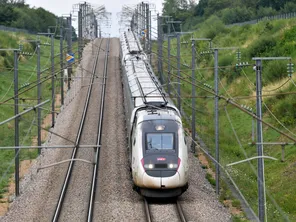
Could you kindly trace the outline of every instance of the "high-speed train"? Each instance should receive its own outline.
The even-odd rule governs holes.
[[[121,34],[120,38],[121,46],[121,52],[122,74],[124,93],[124,99],[127,123],[129,146],[129,162],[135,189],[143,196],[156,198],[173,197],[181,195],[188,187],[188,151],[185,139],[180,113],[178,109],[173,104],[165,94],[150,65],[137,37],[134,32],[129,30]]]

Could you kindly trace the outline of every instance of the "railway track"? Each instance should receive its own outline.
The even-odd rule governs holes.
[[[86,117],[88,111],[94,83],[96,75],[95,74],[97,70],[100,53],[102,44],[104,40],[101,40],[97,53],[95,57],[95,61],[91,73],[91,77],[84,106],[83,111],[78,130],[75,142],[75,145],[70,158],[70,161],[58,200],[52,220],[54,222],[58,221],[63,210],[63,206],[65,203],[65,197],[67,193],[70,182],[71,175],[72,175],[74,170],[75,160],[79,151],[79,147],[84,128]],[[100,151],[101,139],[103,112],[104,114],[104,103],[106,83],[107,71],[109,48],[110,39],[107,39],[107,45],[105,50],[102,50],[105,52],[104,65],[104,71],[102,79],[102,87],[101,91],[100,106],[97,136],[96,143],[94,158],[94,162],[92,172],[91,186],[89,192],[89,197],[87,213],[87,221],[92,221],[93,210],[94,200],[96,189],[96,184],[98,172],[98,166]]]
[[[174,205],[175,211],[176,211],[176,215],[178,215],[178,217],[177,219],[182,222],[187,222],[187,220],[185,216],[184,212],[179,201],[177,199],[173,201],[175,203],[169,204],[166,205]],[[144,199],[144,205],[146,220],[148,222],[153,222],[153,217],[150,206],[149,199],[148,201],[145,197]],[[155,219],[156,221],[156,218]]]

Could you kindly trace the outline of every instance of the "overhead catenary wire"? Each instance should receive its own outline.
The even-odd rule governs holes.
[[[216,93],[212,90],[207,89],[199,85],[197,85],[200,84],[202,84],[200,81],[196,80],[196,81],[198,84],[194,84],[193,85],[201,89],[202,90],[211,94],[218,97],[218,98],[222,99],[233,106],[237,108],[243,112],[251,116],[260,121],[265,125],[271,128],[279,133],[284,136],[295,142],[296,142],[296,138],[294,138],[278,129],[278,128],[263,120],[258,118],[256,115],[251,112],[248,111],[243,108],[232,99],[230,98],[228,98],[222,95],[216,95]],[[170,74],[173,76],[180,79],[181,80],[190,84],[192,84],[192,83],[188,80],[186,79],[191,79],[191,76],[187,75],[186,73],[182,72],[185,76],[186,77],[180,77],[172,73]],[[236,97],[233,98],[236,99]]]
[[[20,92],[17,94],[18,96],[24,93],[29,90],[33,89],[34,88],[39,84],[37,83],[32,86],[21,92]],[[51,73],[50,75],[42,77],[40,78],[43,79],[40,83],[41,84],[46,81],[50,79],[52,77]],[[11,100],[15,98],[13,95],[12,97],[11,97],[7,99],[2,102],[0,102],[0,106],[5,103],[6,103]],[[59,74],[60,72],[60,70],[56,72],[55,71],[55,75]],[[81,60],[76,60],[78,61],[74,62],[74,64],[77,63],[81,62],[79,61]]]
[[[225,109],[226,116],[231,128],[237,142],[238,143],[241,150],[244,155],[244,156],[247,160],[249,157],[247,154],[246,150],[244,149],[242,144],[237,134],[236,130],[235,130],[231,119],[226,106],[224,106],[224,111]],[[289,220],[286,214],[278,204],[275,199],[274,199],[266,188],[265,188],[268,198],[272,201],[276,208],[287,221],[289,221]],[[250,161],[247,161],[251,169],[256,177],[258,177],[257,171],[256,170],[253,164],[252,165]]]
[[[238,186],[235,182],[231,175],[229,173],[221,163],[217,162],[215,158],[206,150],[201,146],[199,146],[199,145],[196,141],[192,140],[192,138],[189,133],[185,132],[185,133],[195,145],[199,147],[203,152],[204,153],[216,164],[218,164],[221,170],[225,172],[227,176],[230,180],[236,190],[239,194],[242,199],[247,207],[249,208],[254,218],[259,222],[259,220],[257,216],[253,210],[252,209],[250,205],[245,197],[242,193]]]

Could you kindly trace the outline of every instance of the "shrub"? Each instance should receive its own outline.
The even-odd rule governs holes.
[[[296,111],[295,113],[296,107],[296,101],[293,95],[289,95],[291,96],[286,97],[286,99],[276,101],[278,102],[276,103],[275,103],[272,109],[275,116],[279,117],[281,122],[286,125],[291,126],[295,125],[296,123]]]
[[[278,61],[271,61],[273,62],[269,62],[263,69],[262,77],[263,81],[263,85],[265,85],[269,83],[280,79],[285,76],[287,76],[286,67],[286,63],[288,62]]]
[[[281,13],[286,13],[295,12],[296,10],[296,3],[290,2],[286,2],[284,6],[281,11]]]
[[[206,20],[202,26],[203,31],[204,29],[204,34],[206,38],[214,39],[219,33],[225,33],[227,30],[224,23],[216,16],[211,16],[210,18]]]
[[[225,24],[229,24],[241,22],[247,21],[251,20],[254,16],[255,13],[254,12],[251,8],[241,7],[236,7],[234,8],[227,8],[222,10],[221,13],[222,20]]]
[[[267,52],[271,51],[276,45],[276,41],[273,37],[269,36],[265,36],[260,38],[256,41],[255,41],[249,46],[248,53],[250,57],[267,56]]]
[[[277,14],[277,11],[271,7],[259,7],[259,9],[257,11],[257,18],[260,18],[268,16],[272,16]]]

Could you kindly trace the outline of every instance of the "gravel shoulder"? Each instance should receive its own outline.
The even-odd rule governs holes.
[[[119,70],[120,66],[119,61],[119,41],[113,39],[111,45],[110,53],[106,100],[107,100],[103,126],[103,142],[101,150],[98,187],[96,199],[96,205],[94,217],[94,221],[145,221],[145,216],[143,200],[132,188],[132,184],[128,165],[127,146],[124,110],[123,103],[123,96]],[[214,191],[210,184],[205,178],[205,172],[201,167],[197,158],[190,153],[189,158],[190,171],[189,188],[180,198],[180,200],[186,216],[189,221],[230,221],[231,216],[226,208],[218,201]],[[171,205],[153,203],[152,208],[154,221],[178,221]]]
[[[142,199],[137,193],[133,191],[130,176],[127,159],[127,145],[125,125],[125,117],[123,103],[123,98],[119,58],[119,39],[111,39],[110,48],[107,82],[106,101],[103,124],[102,139],[102,147],[101,147],[97,188],[96,203],[94,213],[94,221],[144,221],[142,217],[144,215]]]
[[[21,195],[14,201],[6,215],[0,219],[2,221],[50,221],[52,216],[53,212],[60,190],[63,179],[66,172],[67,164],[63,164],[58,166],[45,169],[38,171],[38,168],[44,166],[64,160],[69,158],[72,151],[71,149],[43,149],[41,154],[37,159],[35,163],[31,168],[29,172],[21,183]],[[57,117],[55,126],[52,130],[56,133],[65,137],[72,141],[75,141],[75,137],[77,132],[86,94],[86,88],[80,86],[87,85],[89,73],[82,70],[84,69],[89,70],[92,66],[93,57],[91,53],[92,49],[89,43],[85,48],[83,54],[83,59],[81,63],[82,69],[77,68],[76,77],[72,84],[72,88],[67,93],[64,104],[59,115]],[[45,145],[69,145],[74,144],[57,136],[50,134]],[[85,78],[79,78],[83,76]]]
[[[142,197],[133,191],[128,164],[128,159],[124,109],[119,57],[119,38],[111,39],[107,80],[106,99],[102,138],[102,144],[99,163],[99,170],[94,215],[94,221],[145,221]],[[0,219],[2,221],[50,221],[64,177],[67,164],[42,170],[37,172],[38,167],[69,158],[71,150],[59,149],[44,149],[36,164],[32,166],[30,172],[25,178],[21,186],[21,196],[15,200],[6,216]],[[218,201],[213,188],[205,178],[205,172],[201,167],[197,158],[190,154],[189,159],[190,170],[189,189],[179,198],[188,221],[231,221],[231,216],[226,208]],[[65,105],[58,116],[54,131],[72,140],[75,138],[81,115],[86,93],[86,86],[79,90],[82,84],[87,84],[88,78],[83,81],[79,78],[76,82],[77,87],[72,87],[68,93]],[[161,205],[159,208],[157,204],[152,207],[157,221],[178,221],[167,215],[170,211],[170,206]],[[93,58],[91,44],[88,44],[84,51],[82,64],[84,68],[91,71]],[[47,141],[47,145],[71,144],[53,135]],[[77,218],[72,210],[60,221],[84,221]],[[73,181],[78,184],[83,183],[83,177],[79,176]],[[88,143],[93,134],[85,136],[85,143]],[[85,201],[77,195],[73,200]],[[85,209],[79,209],[78,214],[82,214]],[[85,77],[90,74],[84,72]],[[81,164],[82,169],[86,164]]]

